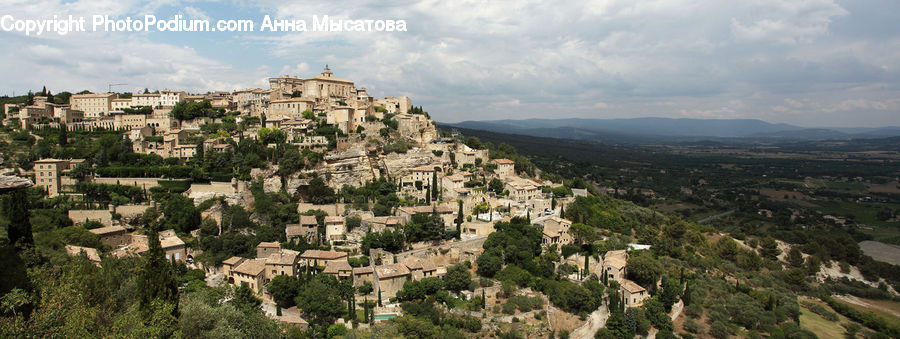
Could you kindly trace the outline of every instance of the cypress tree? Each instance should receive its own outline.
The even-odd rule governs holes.
[[[430,204],[431,202],[431,186],[429,185],[426,189],[426,195],[425,193],[426,201],[426,202]]]
[[[486,296],[485,291],[486,290],[482,289],[482,297],[481,308],[484,309],[486,308]]]
[[[589,260],[590,256],[591,255],[587,254],[585,256],[585,262],[584,275],[585,277],[589,276],[590,273],[589,268]]]
[[[67,145],[68,141],[67,140],[67,127],[65,123],[61,123],[63,124],[60,124],[60,129],[59,133],[58,140],[59,145],[63,146]]]
[[[456,238],[461,240],[461,227],[462,221],[464,217],[463,212],[463,204],[462,200],[458,200],[458,213],[456,222],[457,230],[457,234]]]
[[[178,289],[172,266],[165,258],[165,253],[161,247],[157,231],[151,227],[151,231],[148,235],[148,250],[144,257],[144,262],[138,273],[138,281],[139,301],[141,309],[148,313],[150,305],[156,299],[176,305],[173,312],[177,314],[178,297]]]
[[[559,217],[561,218],[565,218],[565,216],[564,205],[560,205],[560,213]]]
[[[27,197],[24,189],[18,189],[8,194],[2,201],[3,212],[8,220],[9,224],[7,230],[7,237],[10,243],[14,245],[19,243],[26,244],[34,244]]]
[[[381,307],[382,307],[382,298],[381,291],[379,288],[378,293],[378,306]]]
[[[438,188],[437,175],[437,171],[435,170],[434,169],[432,178],[432,182],[430,186],[434,187],[431,192],[432,196],[432,200],[437,200],[438,198],[438,193],[439,189]]]

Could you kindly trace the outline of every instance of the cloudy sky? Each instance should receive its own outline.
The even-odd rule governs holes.
[[[20,93],[46,85],[51,91],[106,91],[108,83],[126,83],[118,91],[171,88],[197,92],[267,86],[265,78],[285,74],[307,77],[318,74],[327,63],[338,77],[350,78],[376,96],[407,95],[441,121],[565,117],[616,118],[652,116],[696,118],[751,118],[809,126],[871,126],[900,125],[900,2],[893,0],[842,1],[820,0],[670,0],[650,1],[618,0],[532,1],[379,1],[369,4],[353,1],[224,0],[220,1],[36,0],[8,0],[0,4],[0,12],[21,19],[49,18],[56,15],[135,17],[152,14],[162,18],[180,14],[193,19],[253,19],[259,26],[264,15],[312,21],[313,14],[352,19],[404,19],[408,32],[194,33],[151,32],[129,33],[93,32],[28,36],[18,32],[0,32],[1,94]]]

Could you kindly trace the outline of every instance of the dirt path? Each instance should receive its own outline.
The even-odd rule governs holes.
[[[609,315],[608,308],[605,302],[596,311],[592,312],[588,318],[586,323],[572,332],[570,336],[572,338],[578,339],[587,338],[593,338],[595,334],[600,328],[604,327]]]

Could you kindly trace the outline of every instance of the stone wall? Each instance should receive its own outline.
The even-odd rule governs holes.
[[[68,210],[68,217],[76,224],[80,224],[85,222],[89,220],[97,221],[106,226],[112,226],[112,219],[109,210]]]

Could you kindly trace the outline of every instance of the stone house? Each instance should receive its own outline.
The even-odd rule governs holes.
[[[519,179],[515,180],[511,180],[506,183],[505,189],[509,191],[509,199],[522,203],[541,197],[541,187],[536,183],[528,179]]]
[[[235,256],[232,257],[227,259],[223,261],[222,266],[222,272],[225,277],[227,277],[230,283],[234,283],[233,276],[233,270],[247,259]]]
[[[125,228],[120,226],[110,226],[90,230],[88,231],[99,236],[101,242],[105,243],[111,247],[116,248],[123,246],[131,242],[131,237]]]
[[[285,229],[287,241],[292,242],[290,241],[296,242],[300,238],[304,238],[309,243],[314,243],[318,236],[318,224],[315,216],[300,216],[300,224],[288,224]]]
[[[326,216],[324,221],[325,223],[326,238],[328,242],[332,244],[339,243],[343,243],[346,239],[346,233],[347,231],[344,217],[338,216]]]
[[[362,285],[366,282],[372,283],[374,286],[374,269],[370,266],[364,266],[360,267],[352,268],[353,280],[354,287],[358,287]]]
[[[404,264],[391,264],[387,265],[376,266],[374,269],[378,284],[378,288],[381,292],[381,297],[384,299],[389,299],[395,297],[397,292],[403,288],[403,284],[411,278],[409,269]]]
[[[644,300],[649,299],[649,294],[644,288],[632,281],[626,279],[622,285],[622,291],[626,308],[631,307],[638,307],[642,305]]]
[[[493,172],[502,179],[510,176],[515,174],[514,166],[515,162],[509,159],[496,159],[492,162],[498,166]]]
[[[341,280],[346,279],[350,279],[353,269],[347,261],[328,261],[325,268],[322,272],[324,274],[334,275],[337,279]]]
[[[627,259],[625,250],[618,250],[616,251],[610,251],[605,254],[602,267],[602,271],[606,276],[609,281],[617,281],[621,286],[625,280]]]
[[[257,253],[256,257],[264,259],[268,258],[272,254],[276,254],[281,252],[281,247],[280,242],[277,241],[273,242],[261,242],[256,246]]]
[[[348,253],[344,252],[315,250],[306,250],[300,255],[301,263],[305,266],[310,266],[317,265],[324,266],[331,261],[347,261]]]
[[[258,293],[264,286],[265,282],[265,277],[266,259],[248,259],[239,264],[232,272],[233,281],[236,286],[239,286],[245,283],[247,284],[249,288]]]
[[[278,275],[296,276],[298,273],[298,269],[300,258],[299,252],[290,250],[283,250],[278,253],[271,254],[266,258],[265,265],[266,280],[269,281]]]
[[[573,241],[573,237],[569,232],[572,222],[554,215],[536,219],[533,223],[542,227],[542,245],[547,246],[554,244],[558,244],[559,246],[571,244]]]

